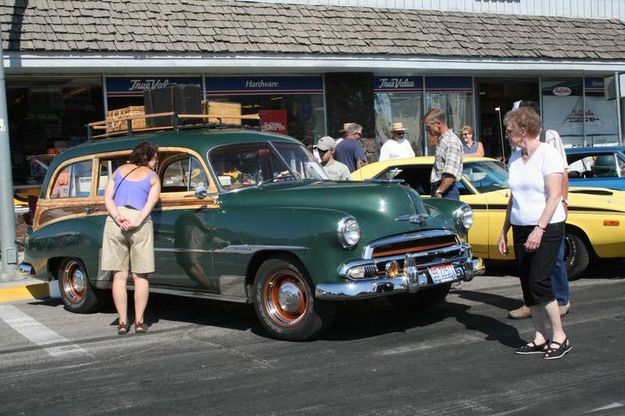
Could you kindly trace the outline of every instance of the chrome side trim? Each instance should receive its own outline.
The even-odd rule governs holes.
[[[400,243],[404,242],[444,236],[456,235],[452,230],[437,229],[435,230],[430,230],[422,231],[390,237],[380,239],[372,242],[365,246],[363,256],[364,259],[371,259],[374,249],[380,246]]]
[[[163,252],[184,253],[212,253],[212,250],[194,249],[172,248],[155,248],[154,251],[157,252]]]
[[[159,293],[163,294],[195,298],[219,300],[241,303],[249,303],[247,297],[229,296],[212,293],[189,290],[173,289],[150,286],[149,291],[152,293]],[[112,281],[97,281],[95,286],[99,289],[112,289]],[[128,283],[127,286],[128,289],[134,290],[134,285]]]
[[[230,245],[220,249],[213,250],[213,253],[222,254],[253,254],[259,251],[266,250],[308,250],[308,247],[299,246],[273,245]]]

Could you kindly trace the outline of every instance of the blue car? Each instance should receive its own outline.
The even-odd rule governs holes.
[[[566,149],[566,153],[569,166],[569,182],[570,186],[598,187],[625,190],[625,147],[579,147]]]

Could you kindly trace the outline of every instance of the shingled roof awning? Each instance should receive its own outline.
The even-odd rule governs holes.
[[[313,6],[209,0],[158,0],[56,1],[48,0],[14,1],[0,0],[0,11],[4,52],[10,56],[76,56],[92,54],[107,56],[167,55],[183,59],[190,56],[219,58],[229,56],[261,58],[265,56],[301,57],[309,59],[348,58],[353,60],[390,58],[402,61],[408,59],[538,62],[592,62],[602,64],[625,62],[625,23],[618,20],[598,20],[550,17],[478,14],[429,10],[383,9],[325,6]]]

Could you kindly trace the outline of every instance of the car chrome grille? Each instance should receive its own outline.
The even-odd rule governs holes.
[[[438,249],[451,246],[457,244],[457,240],[455,235],[451,234],[449,235],[444,235],[414,240],[402,241],[395,243],[387,244],[377,247],[373,250],[372,257],[375,259],[385,257],[402,255],[410,253],[416,253]]]

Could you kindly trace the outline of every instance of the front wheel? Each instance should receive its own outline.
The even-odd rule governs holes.
[[[58,282],[63,301],[67,309],[75,313],[90,313],[95,312],[101,309],[102,304],[98,298],[98,293],[90,285],[86,269],[80,260],[68,258],[63,261],[60,266]]]
[[[579,279],[588,266],[590,259],[589,249],[584,242],[578,235],[567,231],[565,235],[565,249],[564,260],[566,267],[568,278],[570,281]]]
[[[333,304],[314,298],[313,287],[300,268],[288,260],[278,259],[269,259],[263,263],[256,273],[254,284],[256,297],[255,310],[258,317],[265,329],[273,336],[279,339],[294,341],[301,341],[310,339],[320,334],[331,325],[335,314],[335,308]]]

